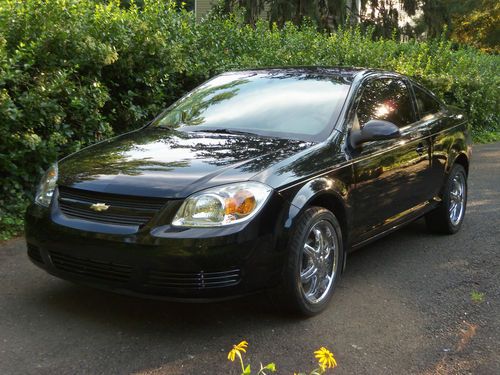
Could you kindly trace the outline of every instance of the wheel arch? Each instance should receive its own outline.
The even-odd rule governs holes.
[[[450,168],[449,166],[448,172],[450,171],[452,166],[456,164],[458,164],[462,166],[465,169],[467,177],[469,173],[469,160],[465,153],[461,152],[455,157],[452,163],[450,163]]]
[[[344,243],[347,239],[347,216],[346,209],[343,202],[341,198],[336,195],[326,191],[316,195],[317,196],[312,197],[305,207],[306,208],[316,206],[325,208],[334,213],[338,220],[340,224],[342,232],[343,239]]]
[[[446,174],[448,175],[455,164],[459,164],[464,167],[467,177],[469,173],[470,158],[471,154],[471,147],[466,138],[464,137],[456,137],[448,149],[446,169]]]
[[[311,207],[322,207],[331,211],[337,218],[341,227],[344,252],[344,261],[343,268],[345,268],[346,249],[348,248],[349,238],[350,212],[347,197],[348,193],[347,185],[336,179],[326,177],[322,177],[310,181],[299,189],[291,201],[290,207],[285,225],[286,233],[292,231],[297,220],[304,211]]]

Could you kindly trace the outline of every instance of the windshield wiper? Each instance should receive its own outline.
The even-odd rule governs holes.
[[[210,128],[206,129],[192,130],[194,132],[216,133],[224,134],[239,135],[250,135],[254,136],[258,134],[250,132],[249,132],[232,129],[224,128]]]

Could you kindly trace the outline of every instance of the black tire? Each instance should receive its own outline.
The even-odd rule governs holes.
[[[334,214],[330,211],[321,207],[311,207],[304,211],[300,217],[292,232],[288,246],[288,257],[283,276],[283,281],[280,290],[284,298],[286,306],[294,313],[308,317],[313,316],[323,311],[326,307],[331,299],[334,290],[339,281],[343,263],[344,251],[340,224]],[[304,261],[311,262],[304,253],[306,244],[314,228],[321,228],[317,226],[324,226],[326,234],[330,234],[332,241],[336,241],[335,251],[328,251],[328,254],[333,254],[331,259],[332,265],[330,266],[330,256],[321,258],[324,259],[321,268],[323,271],[318,271],[316,278],[318,284],[327,283],[321,298],[313,303],[306,298],[303,284],[301,281],[301,273]],[[329,269],[333,270],[330,278],[320,276],[325,270]],[[319,292],[323,286],[318,287]]]
[[[465,215],[467,200],[467,175],[465,169],[460,164],[455,164],[452,168],[447,178],[443,188],[442,201],[438,207],[432,211],[428,213],[425,217],[428,230],[434,233],[447,234],[453,234],[459,231],[462,225]],[[456,178],[463,180],[463,208],[458,221],[454,221],[450,212],[450,209],[454,202],[452,196],[452,189],[454,189]]]

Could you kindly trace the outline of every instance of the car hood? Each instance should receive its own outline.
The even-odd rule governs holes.
[[[125,134],[86,148],[61,160],[59,164],[59,185],[100,192],[142,196],[149,196],[171,198],[183,198],[195,192],[212,186],[246,180],[262,172],[274,164],[311,146],[308,142],[256,136],[177,131],[158,128],[146,128]]]

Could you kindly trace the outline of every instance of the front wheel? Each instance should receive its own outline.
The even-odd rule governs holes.
[[[288,304],[294,311],[306,316],[312,316],[319,313],[325,309],[332,296],[335,287],[339,280],[344,254],[343,249],[342,234],[338,220],[332,212],[324,208],[318,207],[311,207],[302,214],[292,234],[288,249],[289,255],[284,274],[283,287]]]
[[[464,168],[460,164],[455,164],[452,168],[445,183],[443,192],[441,205],[426,215],[426,223],[429,230],[435,233],[454,234],[460,229],[464,218],[467,201],[467,176]]]

